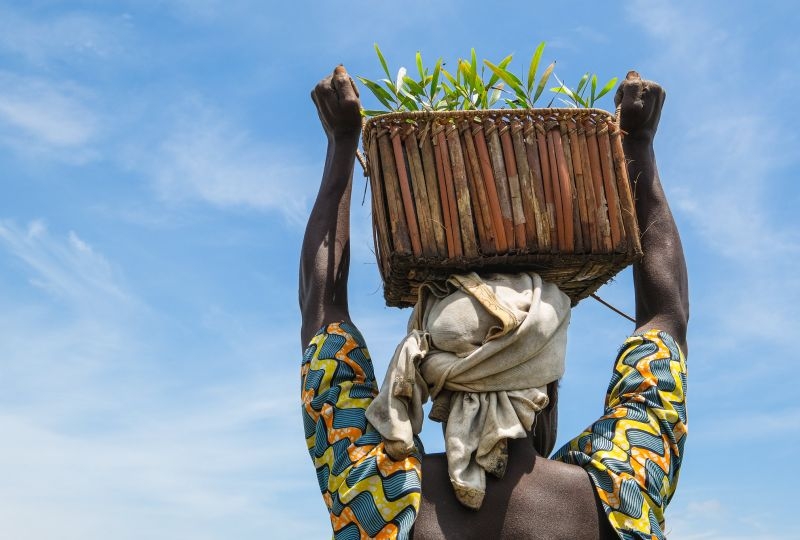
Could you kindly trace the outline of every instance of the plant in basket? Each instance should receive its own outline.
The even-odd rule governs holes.
[[[538,74],[546,44],[540,43],[521,77],[511,71],[512,54],[495,63],[479,60],[473,48],[468,59],[459,59],[454,72],[449,71],[440,57],[431,69],[424,65],[421,53],[416,53],[416,77],[401,68],[393,75],[379,46],[374,46],[385,78],[377,80],[358,77],[386,110],[365,109],[364,145],[371,188],[376,255],[384,282],[385,297],[389,305],[413,305],[418,284],[464,271],[538,271],[542,277],[559,285],[575,302],[587,296],[642,254],[617,119],[593,106],[617,84],[614,77],[600,88],[597,74],[585,73],[574,88],[567,87],[554,73],[556,62],[551,62]],[[551,76],[558,81],[547,108],[534,108],[547,88]],[[557,97],[567,108],[549,108]]]

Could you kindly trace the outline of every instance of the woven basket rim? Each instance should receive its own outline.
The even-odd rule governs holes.
[[[537,117],[546,118],[575,117],[604,117],[617,123],[617,115],[603,109],[593,108],[554,107],[550,108],[543,107],[542,108],[508,109],[449,110],[441,111],[411,111],[389,112],[368,118],[363,125],[365,131],[369,129],[375,124],[388,121],[404,120],[423,121],[457,119],[476,119],[501,116],[510,117]]]

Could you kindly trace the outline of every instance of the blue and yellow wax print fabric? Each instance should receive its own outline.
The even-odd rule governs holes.
[[[604,415],[555,454],[552,459],[581,466],[589,473],[610,522],[623,540],[664,540],[664,511],[675,491],[687,433],[687,420],[685,402],[687,383],[686,360],[673,338],[664,332],[652,330],[644,334],[630,337],[620,349],[606,398]]]
[[[403,461],[394,461],[385,453],[381,436],[366,420],[364,412],[378,392],[371,361],[362,336],[352,324],[336,323],[327,326],[318,332],[305,351],[301,374],[304,430],[308,448],[316,469],[319,485],[331,518],[335,540],[384,539],[408,539],[419,508],[421,496],[421,465],[419,453],[415,452]]]
[[[346,323],[330,324],[318,332],[305,352],[302,367],[303,418],[307,445],[315,466],[322,494],[329,511],[335,539],[408,539],[419,508],[421,493],[421,456],[416,452],[403,461],[392,461],[384,451],[381,436],[366,422],[365,411],[378,391],[370,358],[362,337],[355,327]],[[623,540],[664,540],[664,511],[675,490],[687,433],[685,401],[687,368],[685,358],[672,337],[665,333],[654,330],[626,340],[618,354],[605,402],[605,414],[555,454],[554,459],[584,467],[590,475],[611,524]]]

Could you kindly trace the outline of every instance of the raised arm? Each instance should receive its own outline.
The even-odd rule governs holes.
[[[616,92],[615,102],[621,109],[621,129],[627,133],[622,141],[628,163],[628,170],[633,188],[644,256],[633,268],[636,303],[636,318],[637,332],[657,328],[671,334],[687,355],[686,333],[689,311],[687,272],[681,240],[661,184],[654,153],[653,145],[666,93],[657,83],[642,80],[637,73],[631,71]]]
[[[361,126],[360,104],[356,88],[343,66],[338,66],[331,75],[320,81],[311,94],[328,140],[326,162],[319,191],[307,224],[301,252],[299,288],[299,300],[302,318],[301,347],[305,347],[317,331],[326,323],[349,320],[347,289],[350,253],[349,242],[350,237],[349,224],[352,175]]]

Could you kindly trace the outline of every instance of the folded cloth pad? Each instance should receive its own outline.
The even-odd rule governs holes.
[[[367,419],[382,435],[387,453],[395,460],[404,459],[414,447],[413,436],[421,431],[423,419],[422,406],[429,396],[435,401],[429,418],[445,423],[445,444],[450,478],[457,498],[467,507],[480,509],[485,492],[485,472],[502,478],[507,464],[506,442],[508,438],[524,438],[532,428],[536,413],[548,405],[546,385],[563,376],[567,328],[570,315],[570,299],[555,286],[545,282],[535,273],[478,275],[453,275],[443,286],[429,285],[420,288],[420,296],[409,321],[407,337],[397,347],[378,395],[366,411]]]

